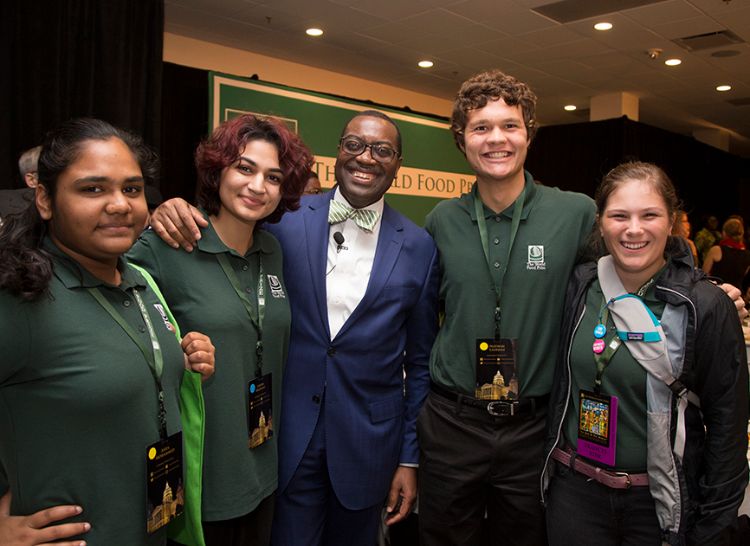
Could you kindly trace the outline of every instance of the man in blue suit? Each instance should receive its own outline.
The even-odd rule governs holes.
[[[375,110],[355,114],[343,130],[335,167],[337,186],[333,191],[303,199],[299,212],[286,214],[278,225],[265,227],[279,238],[284,256],[284,272],[292,313],[292,332],[284,379],[279,440],[279,484],[273,534],[275,546],[317,545],[374,546],[384,502],[389,525],[408,516],[416,496],[416,469],[419,459],[415,420],[429,387],[428,359],[437,328],[437,255],[430,235],[384,203],[383,197],[393,181],[401,164],[401,135],[391,118]],[[162,213],[175,225],[191,214],[174,203]],[[153,227],[165,238],[170,239],[157,214]],[[194,226],[184,226],[188,231],[197,232]]]

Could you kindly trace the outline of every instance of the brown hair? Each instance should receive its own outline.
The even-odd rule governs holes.
[[[664,200],[669,215],[672,220],[680,209],[680,202],[673,184],[665,172],[655,164],[636,161],[620,164],[608,172],[595,192],[595,201],[598,215],[602,216],[610,195],[624,182],[628,180],[637,180],[649,182]]]
[[[464,150],[464,131],[468,118],[468,112],[486,106],[488,101],[503,99],[507,105],[512,106],[520,105],[529,142],[533,139],[536,132],[535,110],[537,98],[528,85],[497,69],[493,69],[475,75],[464,82],[458,92],[454,103],[451,121],[451,131],[460,150]]]
[[[736,241],[742,241],[744,234],[744,228],[743,224],[741,220],[735,217],[731,217],[723,223],[722,229],[723,233],[729,238]]]

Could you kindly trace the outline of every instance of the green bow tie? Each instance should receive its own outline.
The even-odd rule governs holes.
[[[371,232],[378,219],[379,212],[367,209],[355,209],[344,203],[331,199],[328,217],[329,224],[335,224],[343,222],[348,218],[352,218],[357,225],[365,231]]]

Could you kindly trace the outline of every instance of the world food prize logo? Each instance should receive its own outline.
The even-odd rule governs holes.
[[[528,245],[527,264],[527,270],[546,270],[546,266],[544,252],[544,245]]]

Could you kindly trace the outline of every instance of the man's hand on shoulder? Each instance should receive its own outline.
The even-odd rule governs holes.
[[[168,244],[174,248],[182,247],[188,252],[192,251],[196,242],[201,238],[200,227],[207,227],[208,223],[199,210],[180,198],[173,198],[161,204],[151,215],[150,224],[155,233]]]

